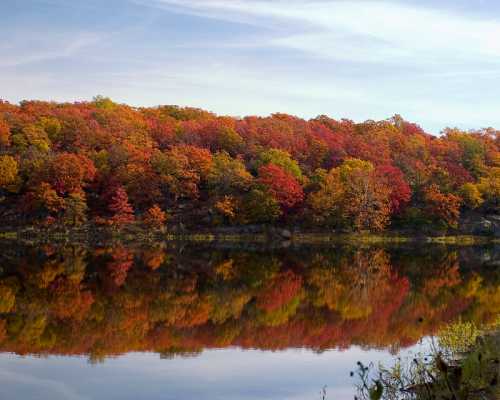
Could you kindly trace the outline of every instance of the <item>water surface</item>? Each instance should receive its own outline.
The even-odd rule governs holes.
[[[395,356],[427,350],[430,339],[443,327],[457,320],[471,321],[480,326],[496,319],[499,314],[500,292],[499,253],[496,247],[470,247],[461,249],[441,246],[413,247],[355,247],[349,246],[264,249],[256,247],[230,248],[172,243],[161,243],[147,246],[118,245],[96,248],[73,245],[41,246],[1,246],[0,262],[0,399],[317,399],[324,384],[331,399],[353,399],[353,381],[349,375],[358,360],[391,363]]]

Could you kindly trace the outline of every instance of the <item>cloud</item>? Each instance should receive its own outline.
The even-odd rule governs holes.
[[[85,32],[72,35],[51,35],[47,33],[19,39],[14,39],[14,43],[6,44],[0,49],[2,56],[0,59],[0,67],[16,67],[28,64],[63,58],[68,58],[74,56],[83,49],[98,43],[102,40],[102,36],[98,34],[89,32]]]
[[[484,62],[498,64],[497,60],[500,55],[500,23],[493,19],[473,17],[442,10],[384,1],[286,1],[198,0],[140,0],[151,5],[162,6],[180,12],[224,20],[261,24],[263,19],[277,30],[278,35],[271,38],[267,44],[303,51],[327,59],[357,62],[440,67],[444,65]]]

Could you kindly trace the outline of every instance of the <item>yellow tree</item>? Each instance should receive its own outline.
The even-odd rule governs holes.
[[[8,155],[0,156],[0,189],[7,189],[17,181],[18,173],[18,164],[16,160],[12,157]]]
[[[478,188],[482,195],[489,205],[498,210],[500,203],[500,167],[491,168],[487,176],[479,179]]]
[[[464,205],[471,209],[474,209],[480,207],[484,201],[481,192],[475,184],[469,182],[461,186],[459,194],[463,201]]]
[[[391,190],[384,181],[378,179],[373,166],[370,162],[357,159],[348,159],[340,166],[331,170],[319,185],[320,189],[309,196],[309,204],[318,221],[329,225],[349,227],[355,230],[369,230],[376,231],[383,230],[389,221],[391,211],[390,200]]]

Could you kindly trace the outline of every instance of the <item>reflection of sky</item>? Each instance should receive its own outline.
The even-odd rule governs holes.
[[[353,399],[353,382],[348,373],[355,367],[357,361],[389,363],[394,357],[387,352],[371,350],[367,351],[354,347],[345,351],[328,351],[318,354],[305,350],[289,350],[277,352],[252,350],[244,351],[235,348],[205,351],[199,356],[187,358],[161,359],[157,353],[133,353],[107,360],[103,364],[91,365],[84,357],[61,357],[51,356],[47,358],[21,357],[9,354],[0,354],[0,399],[42,400],[139,399],[190,399],[229,399],[233,400],[268,399],[318,399],[321,388],[327,384],[328,399]],[[417,346],[410,351],[418,351]]]

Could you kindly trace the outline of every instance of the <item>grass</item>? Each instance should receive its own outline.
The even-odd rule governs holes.
[[[492,326],[484,330],[480,330],[470,323],[460,322],[452,325],[440,333],[438,347],[433,349],[433,353],[427,356],[419,356],[407,361],[398,360],[392,368],[386,368],[381,365],[373,372],[373,366],[366,366],[358,361],[358,370],[351,374],[357,376],[358,380],[356,384],[358,393],[357,399],[363,400],[495,400],[500,398],[500,336],[499,325]]]

